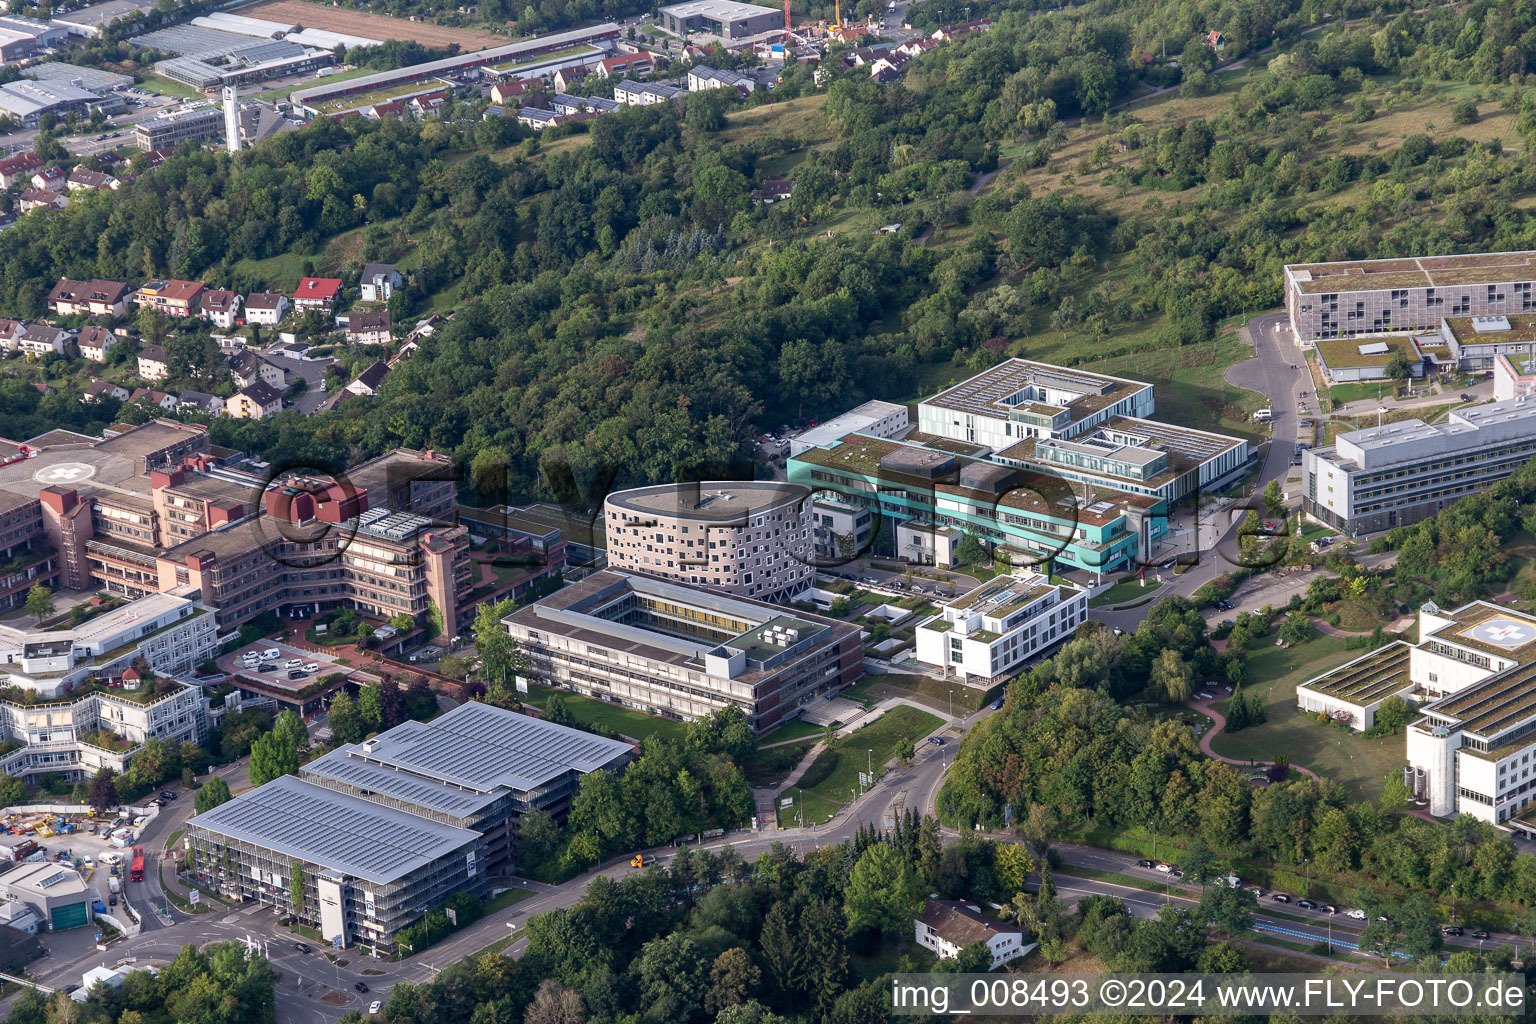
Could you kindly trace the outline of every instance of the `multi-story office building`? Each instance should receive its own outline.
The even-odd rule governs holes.
[[[40,584],[57,590],[60,571],[57,553],[51,549],[43,535],[41,507],[37,500],[0,489],[0,612],[21,605],[32,587]]]
[[[776,10],[733,0],[688,0],[684,2],[661,7],[657,24],[663,30],[675,36],[686,38],[689,34],[702,33],[715,36],[725,42],[738,41],[758,34],[784,28],[783,15]]]
[[[584,773],[600,770],[622,772],[634,754],[631,745],[472,701],[429,723],[407,722],[359,744],[347,744],[302,767],[299,777],[285,776],[192,819],[188,831],[189,868],[222,895],[294,910],[302,920],[316,924],[327,941],[367,947],[386,954],[395,950],[397,933],[458,890],[482,891],[487,877],[515,872],[516,822],[535,807],[562,818]],[[292,894],[293,864],[300,864],[306,892],[296,901]]]
[[[1447,354],[1444,360],[1450,368],[1466,371],[1486,371],[1494,368],[1495,362],[1501,355],[1523,363],[1536,356],[1536,314],[1520,315],[1494,315],[1445,318],[1439,324],[1439,338]]]
[[[1154,540],[1167,532],[1167,499],[1081,484],[1057,475],[1046,475],[979,459],[966,458],[940,448],[851,434],[835,447],[810,449],[788,460],[789,479],[846,504],[867,509],[885,519],[878,532],[876,550],[917,562],[937,557],[943,565],[955,546],[947,537],[949,531],[967,532],[991,543],[1017,566],[1043,565],[1054,560],[1101,575],[1150,559]],[[897,538],[896,550],[889,550],[881,538]]]
[[[1086,617],[1087,593],[1071,585],[1050,583],[1048,576],[1036,573],[1000,576],[943,606],[938,614],[920,623],[916,630],[915,656],[919,662],[939,668],[947,678],[951,670],[966,684],[987,687],[1017,673],[1025,662],[1071,637]]]
[[[203,743],[207,737],[206,702],[199,687],[169,680],[131,688],[133,683],[124,684],[120,675],[111,677],[117,688],[102,685],[76,690],[64,699],[27,704],[0,699],[0,730],[5,738],[24,745],[0,758],[0,772],[21,778],[47,773],[62,773],[67,780],[91,779],[103,767],[122,775],[149,738],[172,742]]]
[[[790,452],[795,455],[807,448],[834,444],[849,433],[859,433],[877,437],[898,438],[912,426],[908,406],[882,401],[872,400],[809,429],[790,439]]]
[[[564,546],[556,529],[525,540],[550,556],[540,565],[488,583],[470,567],[467,530],[454,524],[455,494],[447,457],[401,449],[350,469],[335,482],[286,473],[277,479],[220,465],[211,454],[205,426],[157,421],[92,444],[76,434],[40,447],[32,459],[0,465],[0,551],[15,550],[19,572],[46,572],[67,590],[103,589],[130,598],[193,586],[225,630],[267,612],[311,614],[345,606],[386,620],[403,611],[419,618],[436,608],[450,637],[474,604],[520,593],[563,568]],[[509,529],[505,546],[516,550],[523,540]],[[19,591],[26,579],[7,584],[7,595]]]
[[[201,142],[219,139],[223,137],[224,121],[222,110],[216,105],[183,110],[158,116],[134,126],[135,144],[145,152],[173,148],[185,142]]]
[[[1410,649],[1405,675],[1401,666],[1401,647],[1390,647],[1370,657],[1399,664],[1390,680],[1395,692],[1431,702],[1422,708],[1423,717],[1407,728],[1405,780],[1419,800],[1427,802],[1430,813],[1441,818],[1464,813],[1501,826],[1535,830],[1536,824],[1520,821],[1536,796],[1536,633],[1536,617],[1484,602],[1475,602],[1446,613],[1429,603],[1420,610],[1420,641]],[[1298,689],[1298,695],[1325,689],[1334,678],[1360,672],[1357,661]]]
[[[480,834],[285,775],[188,820],[184,841],[187,868],[211,891],[236,902],[251,901],[291,912],[302,922],[317,927],[326,943],[343,947],[361,945],[386,956],[396,951],[396,935],[459,890],[485,891],[485,840]],[[295,893],[295,874],[301,877],[303,890]]]
[[[299,776],[310,783],[484,835],[487,870],[494,874],[513,874],[518,818],[535,808],[563,821],[583,774],[598,770],[620,773],[634,756],[630,744],[471,701],[430,722],[407,722],[360,743],[342,746],[303,766]]]
[[[1444,318],[1509,314],[1536,311],[1536,251],[1287,265],[1284,269],[1286,308],[1297,343],[1307,344],[1322,339],[1436,329]]]
[[[674,583],[646,576],[602,570],[516,611],[502,621],[528,658],[530,677],[540,682],[677,720],[693,720],[734,703],[761,734],[795,715],[804,703],[857,681],[862,671],[862,649],[857,626],[800,612],[788,614],[775,607],[706,588]]]
[[[1012,358],[948,389],[918,405],[918,433],[909,439],[943,438],[967,447],[950,450],[1022,469],[1126,493],[1140,493],[1176,503],[1200,489],[1214,488],[1236,477],[1254,455],[1248,440],[1149,420],[1155,406],[1152,384]]]
[[[1536,453],[1536,402],[1520,398],[1452,411],[1444,424],[1431,425],[1415,419],[1339,434],[1332,445],[1303,452],[1303,508],[1308,516],[1355,537],[1421,521],[1453,502],[1507,476]]]
[[[1150,415],[1154,408],[1153,386],[1147,383],[1011,358],[918,404],[918,432],[976,445],[989,451],[1001,451],[1026,438],[1074,437],[1117,416],[1138,418]]]
[[[212,616],[197,602],[195,593],[186,589],[146,596],[102,612],[79,623],[60,628],[26,628],[0,623],[0,685],[17,686],[46,697],[91,679],[119,673],[142,656],[155,671],[171,674],[188,672],[216,650],[216,634]]]
[[[607,498],[604,506],[609,567],[623,571],[642,572],[684,583],[707,585],[738,595],[769,601],[788,600],[808,588],[813,578],[811,524],[808,517],[811,491],[802,485],[770,481],[712,481],[659,485],[616,492]]]
[[[871,549],[879,519],[873,511],[831,498],[819,497],[814,500],[811,513],[813,525],[814,551],[819,564],[834,565],[860,556]]]

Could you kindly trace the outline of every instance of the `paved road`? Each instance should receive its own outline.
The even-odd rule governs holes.
[[[305,379],[307,386],[305,391],[293,400],[293,407],[304,415],[313,415],[322,403],[331,396],[328,392],[321,391],[320,386],[328,369],[334,361],[329,358],[305,360],[275,353],[282,347],[279,343],[261,352],[263,358]]]
[[[1294,449],[1301,392],[1310,388],[1301,355],[1292,343],[1286,315],[1280,311],[1253,318],[1244,329],[1255,346],[1255,358],[1231,366],[1224,375],[1230,384],[1263,394],[1274,414],[1269,445],[1251,496],[1255,500],[1271,480],[1285,481]],[[1237,533],[1242,518],[1228,506],[1202,520],[1199,563],[1181,574],[1162,570],[1163,586],[1155,593],[1158,601],[1173,596],[1190,596],[1195,590],[1239,564],[1236,559]],[[1124,610],[1090,609],[1090,617],[1127,631],[1134,630],[1147,613],[1148,605]],[[1176,538],[1158,549],[1155,559],[1173,558],[1187,543]]]

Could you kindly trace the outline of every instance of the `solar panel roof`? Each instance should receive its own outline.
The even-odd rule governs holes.
[[[628,744],[472,701],[428,723],[408,722],[387,731],[363,746],[362,756],[385,765],[392,765],[487,794],[500,785],[526,793],[571,770],[586,772],[598,769],[631,750]]]
[[[248,842],[293,858],[337,870],[380,885],[388,885],[450,853],[480,841],[480,834],[349,796],[291,776],[283,776],[198,815],[189,824],[229,839]]]

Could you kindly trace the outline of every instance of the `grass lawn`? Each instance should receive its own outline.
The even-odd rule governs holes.
[[[1259,641],[1248,657],[1249,681],[1242,689],[1251,698],[1258,694],[1266,704],[1267,722],[1232,734],[1221,733],[1212,740],[1212,749],[1223,756],[1269,762],[1282,754],[1295,765],[1305,766],[1342,785],[1353,799],[1376,799],[1381,795],[1384,776],[1402,764],[1404,739],[1401,735],[1369,740],[1359,734],[1321,723],[1296,709],[1295,686],[1366,652],[1347,649],[1345,638],[1322,635],[1286,649],[1274,648],[1272,639]]]
[[[519,888],[512,888],[503,892],[484,904],[483,909],[483,916],[487,916],[534,896],[535,891]]]
[[[635,739],[643,740],[652,735],[674,742],[681,742],[686,731],[686,724],[650,715],[640,711],[571,693],[531,684],[525,701],[542,709],[551,697],[558,693],[565,698],[566,703],[577,720],[584,723],[603,726]]]
[[[820,737],[824,728],[797,718],[774,729],[760,737],[758,741],[759,747],[763,747],[769,744],[789,740],[800,739],[810,737]]]
[[[793,771],[816,741],[808,737],[792,743],[757,750],[741,765],[749,784],[754,787],[765,788],[776,786]]]
[[[835,806],[851,802],[859,787],[859,773],[872,766],[877,777],[885,773],[884,763],[896,756],[897,747],[904,738],[915,743],[944,724],[937,716],[906,706],[898,706],[890,710],[876,722],[838,741],[839,758],[830,775],[805,793]]]
[[[206,98],[201,92],[183,84],[157,74],[150,73],[141,75],[138,85],[146,90],[165,96],[183,99],[201,99]]]
[[[1088,605],[1095,607],[1120,604],[1151,596],[1162,584],[1153,579],[1140,580],[1134,577],[1128,577],[1116,583],[1103,593],[1091,599]]]
[[[904,697],[926,705],[947,714],[951,706],[963,713],[973,711],[980,707],[984,693],[954,681],[947,682],[929,677],[892,673],[888,674],[866,674],[861,681],[843,692],[842,696],[855,700],[865,700],[873,703],[889,697]]]

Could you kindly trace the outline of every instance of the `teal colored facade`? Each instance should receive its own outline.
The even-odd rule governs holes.
[[[1058,478],[1022,474],[996,495],[959,485],[955,474],[932,480],[917,479],[877,464],[882,455],[927,448],[854,434],[835,447],[809,449],[787,461],[788,479],[856,506],[878,511],[882,519],[879,535],[893,537],[897,523],[915,520],[960,530],[1000,546],[1015,564],[1044,564],[1054,557],[1055,563],[1101,574],[1135,568],[1149,560],[1153,542],[1167,532],[1168,500],[1156,496],[1098,491],[1085,498],[1081,486]],[[1073,510],[1061,502],[1074,493],[1083,507]],[[839,458],[839,453],[857,446],[858,458]],[[978,460],[956,460],[961,466]]]

